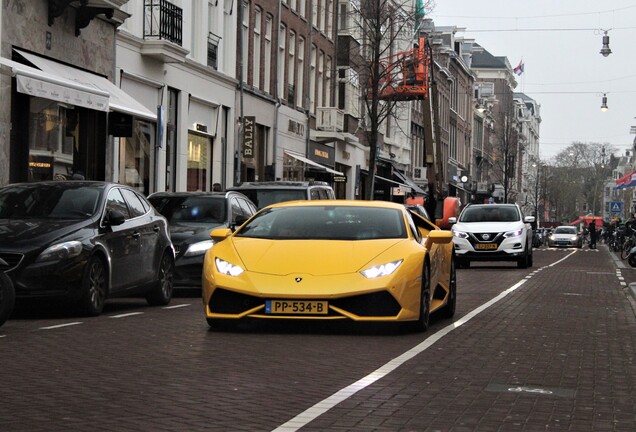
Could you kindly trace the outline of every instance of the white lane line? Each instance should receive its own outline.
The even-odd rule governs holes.
[[[178,304],[180,305],[176,305],[163,307],[163,309],[174,309],[184,307],[190,306],[192,304]]]
[[[480,306],[461,318],[432,335],[413,348],[388,362],[373,372],[316,404],[273,430],[273,432],[290,432],[295,431],[306,425],[356,393],[384,377],[412,358],[421,353],[452,331],[466,323],[482,312],[495,304],[522,286],[528,279],[524,278],[486,303]],[[575,251],[547,267],[550,267],[570,257]]]
[[[6,335],[0,335],[0,338],[2,338],[6,337]]]
[[[141,315],[144,313],[142,312],[133,312],[129,313],[121,314],[117,315],[109,316],[109,318],[115,318],[115,319],[128,317],[137,315]]]
[[[48,330],[61,328],[70,326],[79,325],[83,323],[81,322],[72,322],[68,323],[39,328],[39,330]]]

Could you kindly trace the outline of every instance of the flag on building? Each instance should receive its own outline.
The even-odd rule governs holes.
[[[522,59],[521,60],[518,65],[514,68],[514,73],[519,76],[523,74],[524,70],[524,63]]]

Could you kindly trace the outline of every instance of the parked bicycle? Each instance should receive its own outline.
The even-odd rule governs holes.
[[[631,232],[631,234],[625,237],[625,239],[622,244],[621,247],[620,253],[621,259],[626,260],[628,257],[631,250],[635,245],[636,247],[636,233]]]

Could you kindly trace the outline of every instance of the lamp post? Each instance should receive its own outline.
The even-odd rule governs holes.
[[[540,163],[536,162],[535,162],[531,165],[536,168],[535,179],[535,193],[534,206],[535,222],[538,229],[539,226],[539,181],[540,167]]]

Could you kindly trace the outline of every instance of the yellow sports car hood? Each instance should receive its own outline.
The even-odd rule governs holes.
[[[275,240],[244,238],[232,238],[233,243],[240,258],[247,271],[276,275],[285,275],[293,273],[301,273],[322,276],[358,272],[369,262],[384,252],[408,240],[404,239],[389,239],[350,241],[324,240]],[[392,259],[399,259],[405,257],[392,255]]]

